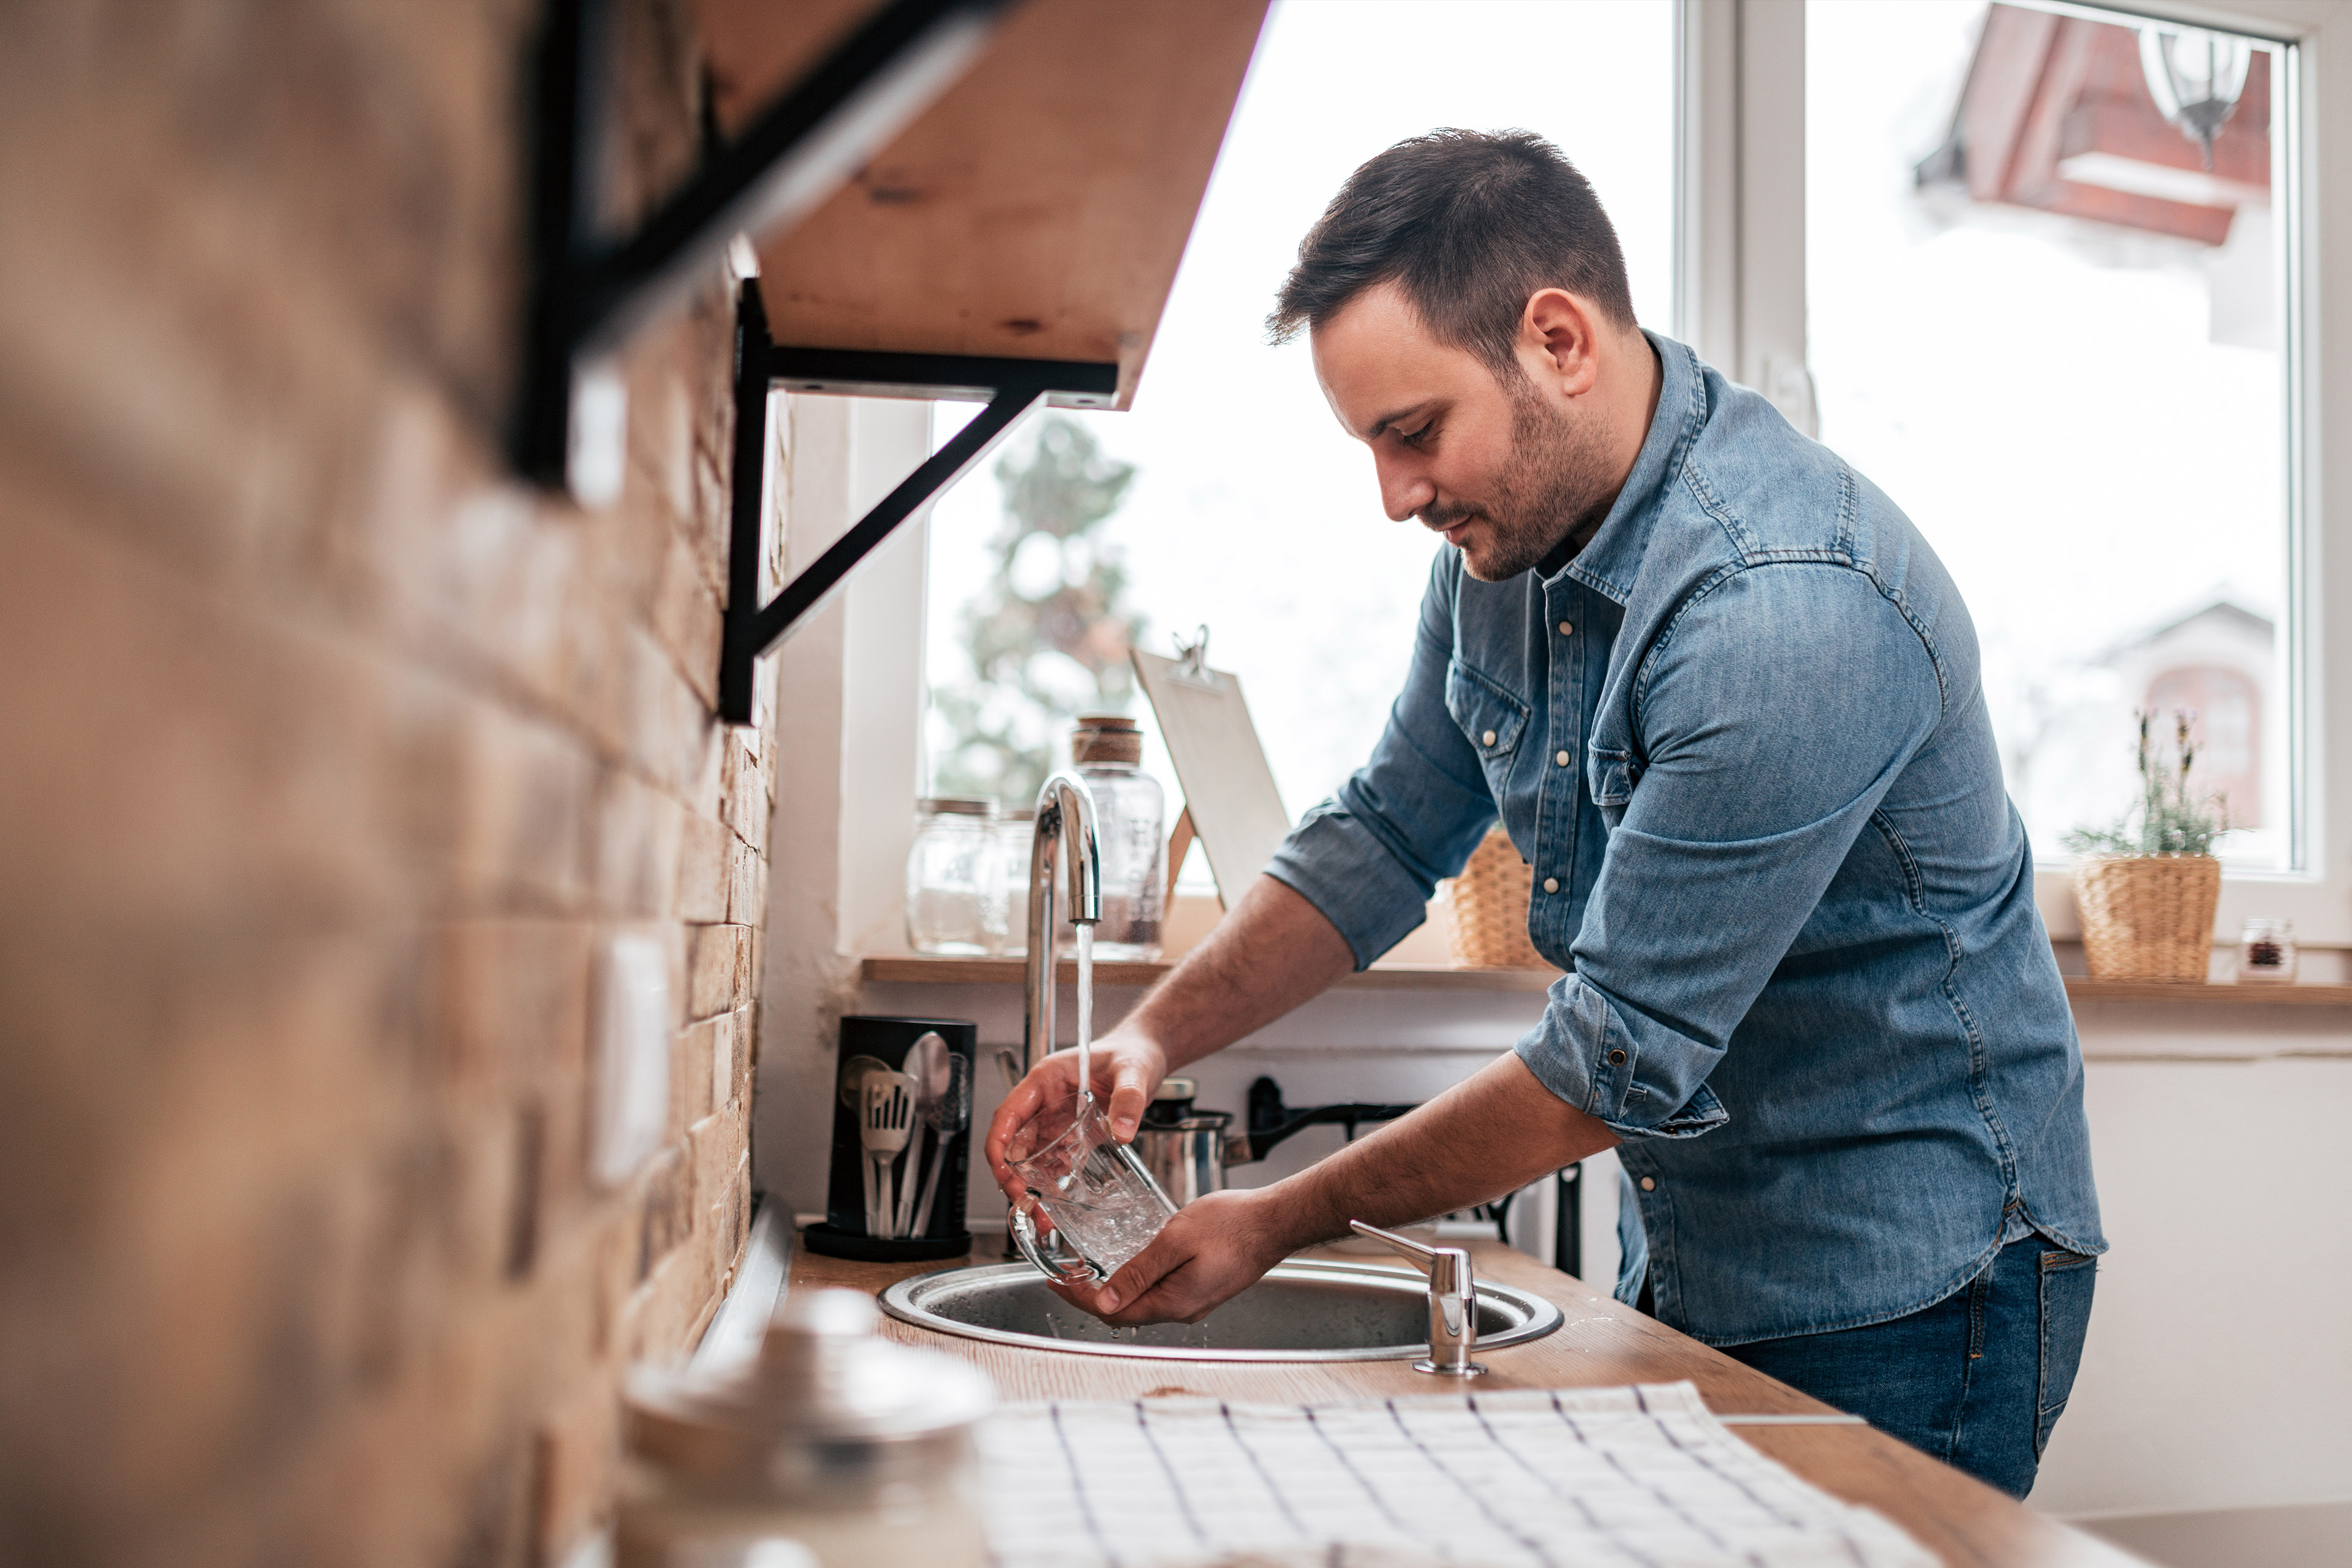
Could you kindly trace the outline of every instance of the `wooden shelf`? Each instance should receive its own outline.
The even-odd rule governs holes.
[[[2070,999],[2078,1002],[2154,1002],[2195,1005],[2221,1005],[2352,1007],[2352,984],[2248,984],[2110,980],[2069,975],[2064,982]]]
[[[2063,984],[2074,1002],[2145,1002],[2221,1005],[2352,1007],[2352,984],[2252,985],[2103,980],[2070,975]],[[1339,981],[1340,988],[1542,993],[1559,976],[1558,971],[1396,964],[1380,964]],[[1019,958],[962,958],[907,955],[871,957],[862,960],[862,978],[870,984],[1019,984],[1025,979],[1025,963]],[[1095,965],[1097,983],[1107,987],[1143,987],[1154,983],[1173,966],[1165,963],[1105,962]],[[1075,984],[1075,963],[1066,958],[1056,967],[1063,984]]]
[[[1342,978],[1337,984],[1343,989],[1427,990],[1543,993],[1559,975],[1558,971],[1382,964]],[[863,979],[869,983],[906,983],[958,984],[1022,984],[1025,979],[1025,962],[1018,958],[963,958],[908,955],[865,958],[862,964]],[[1173,966],[1165,963],[1102,962],[1095,963],[1096,984],[1107,987],[1142,987],[1155,982]],[[1066,958],[1056,967],[1060,982],[1075,984],[1075,963]]]
[[[1129,406],[1265,19],[1268,0],[1030,0],[1014,9],[968,73],[811,216],[760,248],[761,289],[774,342],[798,347],[1118,363],[1119,408]],[[731,134],[871,7],[872,0],[824,0],[782,6],[766,0],[696,0],[714,65],[717,116]]]

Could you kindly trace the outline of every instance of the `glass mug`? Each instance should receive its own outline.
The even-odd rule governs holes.
[[[1115,1140],[1102,1105],[1073,1099],[1042,1110],[1008,1138],[1005,1162],[1027,1187],[1026,1197],[1012,1210],[1009,1224],[1016,1246],[1030,1263],[1046,1277],[1090,1283],[1106,1279],[1144,1249],[1177,1208],[1129,1147]],[[1030,1207],[1043,1211],[1059,1244],[1041,1243]]]

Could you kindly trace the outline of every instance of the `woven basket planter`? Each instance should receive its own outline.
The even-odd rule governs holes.
[[[1526,931],[1532,888],[1532,872],[1500,826],[1490,829],[1452,886],[1452,924],[1449,935],[1453,963],[1458,967],[1551,968],[1533,946]]]
[[[2221,863],[2213,857],[2198,855],[2078,857],[2073,867],[2073,884],[2079,910],[2088,973],[2094,978],[2204,982],[2208,976],[2221,879]]]

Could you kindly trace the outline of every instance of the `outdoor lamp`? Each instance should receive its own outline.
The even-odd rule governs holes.
[[[2200,29],[2148,25],[2137,29],[2140,56],[2147,85],[2161,114],[2200,147],[2206,171],[2213,169],[2213,142],[2234,110],[2243,90],[2252,53],[2245,38]]]

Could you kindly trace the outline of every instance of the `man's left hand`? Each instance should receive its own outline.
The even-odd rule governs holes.
[[[1284,1237],[1270,1189],[1205,1194],[1175,1215],[1145,1249],[1098,1287],[1057,1283],[1052,1287],[1069,1302],[1118,1327],[1168,1321],[1197,1322],[1287,1257],[1294,1246]]]

